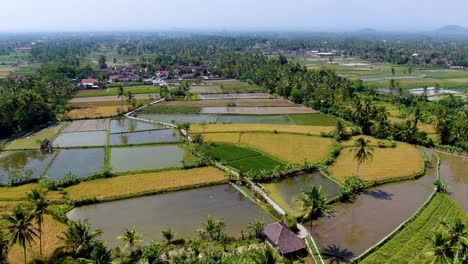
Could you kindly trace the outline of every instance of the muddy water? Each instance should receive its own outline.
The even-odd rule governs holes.
[[[336,197],[339,193],[339,188],[338,184],[323,175],[319,172],[314,172],[312,173],[306,173],[294,175],[273,183],[263,184],[269,193],[269,196],[283,208],[288,211],[297,212],[299,208],[299,203],[298,198],[302,192],[302,191],[307,190],[312,186],[322,187],[322,189],[327,195],[329,199]]]
[[[380,187],[370,189],[357,197],[354,203],[350,204],[339,204],[333,207],[333,213],[328,216],[319,219],[313,222],[312,232],[327,262],[345,262],[361,254],[366,250],[381,240],[412,215],[429,197],[433,189],[433,184],[436,174],[436,168],[426,170],[426,175],[414,181],[408,181],[384,185]],[[306,223],[305,226],[310,229],[310,223]]]
[[[182,167],[182,163],[184,155],[184,151],[180,146],[174,145],[170,145],[166,146],[135,147],[129,148],[111,148],[111,156],[110,163],[113,171],[116,172],[139,171],[155,169],[159,169],[177,167]]]
[[[161,129],[157,130],[145,131],[129,133],[110,134],[110,145],[121,145],[133,144],[156,143],[163,143],[178,142],[182,139],[175,130],[171,129]]]
[[[111,120],[110,127],[110,133],[115,133],[134,132],[146,130],[150,130],[159,129],[163,128],[163,126],[156,124],[145,122],[143,122],[131,119],[125,118],[121,118],[123,119],[117,119]]]
[[[36,151],[6,151],[0,153],[0,185],[8,184],[8,175],[13,172],[23,168],[27,168],[33,171],[31,178],[35,179],[39,177],[43,172],[46,167],[52,158],[54,153],[43,152],[38,150]]]
[[[47,169],[46,175],[52,179],[57,180],[61,179],[64,175],[68,173],[72,173],[75,177],[80,178],[86,177],[100,172],[104,165],[104,160],[105,152],[103,148],[96,148],[92,149],[65,149],[61,150],[56,158],[52,163],[48,170]]]
[[[144,241],[158,240],[162,238],[161,231],[171,228],[176,232],[176,238],[184,238],[197,236],[196,230],[202,227],[202,223],[209,215],[225,219],[227,235],[238,236],[242,230],[246,230],[249,222],[256,218],[263,219],[267,224],[274,221],[252,202],[229,184],[217,186],[137,198],[99,204],[80,207],[74,209],[68,213],[68,217],[73,220],[82,219],[88,219],[92,227],[103,230],[102,239],[112,246],[122,245],[115,238],[122,233],[124,229],[133,227],[142,232]]]
[[[437,154],[440,158],[441,162],[440,167],[440,176],[448,181],[448,189],[449,193],[456,202],[468,213],[468,157],[463,157],[455,156],[437,152]]]

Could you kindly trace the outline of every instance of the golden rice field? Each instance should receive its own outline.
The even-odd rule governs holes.
[[[72,109],[63,116],[67,119],[78,119],[93,118],[110,117],[117,116],[118,114],[118,109],[117,111],[118,106],[97,106],[93,107],[89,107],[79,108]],[[124,111],[128,111],[128,105],[124,105]]]
[[[211,143],[219,143],[234,144],[238,144],[240,143],[240,139],[241,133],[205,133],[204,135],[203,133],[204,141],[204,142]]]
[[[63,242],[57,237],[60,235],[66,230],[66,225],[56,220],[50,215],[45,215],[44,217],[43,252],[45,257],[50,256],[58,247],[63,246]],[[15,245],[10,248],[8,257],[9,263],[13,264],[20,263],[24,263],[23,249],[19,245]],[[32,242],[32,247],[27,248],[27,257],[28,261],[40,258],[39,249],[39,243],[37,238],[33,244]]]
[[[262,124],[211,124],[205,125],[195,124],[190,127],[191,132],[203,133],[230,132],[272,132],[276,131],[282,133],[292,133],[303,134],[320,135],[320,131],[331,132],[336,128],[332,126],[304,126],[284,125]]]
[[[286,162],[295,163],[303,163],[305,159],[314,162],[320,162],[325,159],[332,143],[332,139],[322,137],[292,134],[246,133],[241,136],[241,144],[261,151]]]
[[[53,140],[56,135],[65,124],[64,123],[60,123],[41,130],[40,131],[29,136],[17,139],[8,144],[6,148],[7,150],[24,149],[39,149],[41,142],[45,139]]]
[[[11,201],[26,200],[26,193],[30,191],[35,188],[41,188],[40,184],[36,183],[31,183],[29,184],[22,185],[11,187],[0,187],[0,201]],[[49,191],[47,194],[47,198],[50,200],[58,200],[62,197],[60,193],[56,191]]]
[[[405,143],[397,143],[397,147],[393,148],[374,148],[373,158],[360,166],[359,175],[368,181],[380,181],[395,178],[407,177],[420,172],[424,171],[424,162],[421,153],[412,145]],[[354,154],[351,148],[346,148],[341,151],[341,153],[329,170],[331,175],[339,181],[344,183],[344,177],[356,174],[357,161],[353,158]]]
[[[365,140],[369,140],[369,144],[373,146],[378,146],[378,141],[382,141],[386,143],[390,143],[389,140],[382,139],[378,139],[371,136],[364,135],[360,135],[358,136],[354,136],[349,139],[350,140],[343,141],[340,143],[343,147],[354,146],[355,140],[357,140],[359,138],[364,138]]]
[[[332,139],[320,137],[296,134],[284,134],[262,133],[204,133],[204,138],[205,142],[212,143],[221,143],[234,144],[252,148],[265,153],[285,162],[296,163],[303,163],[305,159],[315,162],[319,162],[325,159],[328,153],[329,148],[332,143]]]
[[[91,181],[87,182],[83,182],[77,185],[65,188],[71,198],[76,200],[88,197],[95,197],[100,200],[109,200],[147,194],[199,185],[221,183],[227,180],[224,175],[224,172],[212,167],[205,167],[186,170],[175,170],[158,172],[141,174],[129,175]]]

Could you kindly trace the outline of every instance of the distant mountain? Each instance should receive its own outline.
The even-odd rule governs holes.
[[[448,25],[431,32],[437,35],[452,36],[468,36],[468,29],[461,26],[455,25]]]

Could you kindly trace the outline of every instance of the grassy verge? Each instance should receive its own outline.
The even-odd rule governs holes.
[[[83,182],[77,185],[66,188],[67,193],[72,199],[77,200],[93,197],[99,200],[109,200],[156,193],[166,190],[177,189],[205,184],[224,183],[226,179],[223,172],[217,169],[209,167],[186,170],[175,170],[141,174],[129,175],[104,179],[98,179],[93,181]]]
[[[293,121],[296,125],[315,126],[336,126],[338,119],[335,117],[331,115],[321,114],[289,114],[291,115],[287,115],[289,119]]]
[[[451,199],[449,195],[437,193],[428,205],[405,227],[379,248],[363,259],[360,263],[423,263],[428,259],[425,259],[424,253],[430,251],[431,243],[429,239],[432,235],[434,231],[440,227],[442,221],[452,223],[458,216],[468,217],[468,215]]]
[[[66,123],[58,123],[43,129],[35,133],[25,137],[17,139],[13,141],[7,145],[6,150],[10,150],[31,149],[39,149],[41,143],[44,139],[48,139],[53,141],[58,133],[62,130]]]

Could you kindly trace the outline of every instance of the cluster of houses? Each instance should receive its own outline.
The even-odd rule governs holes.
[[[161,68],[154,71],[150,70],[150,68],[144,68],[133,65],[120,66],[112,68],[100,69],[98,71],[106,76],[108,76],[106,80],[101,82],[96,78],[90,77],[80,80],[76,85],[77,89],[97,89],[102,87],[104,83],[116,83],[137,82],[141,82],[142,84],[158,86],[163,86],[167,85],[167,80],[187,80],[200,78],[209,79],[209,74],[207,66],[203,65],[195,65],[191,63],[186,65],[182,64],[176,64],[167,69]]]
[[[337,50],[323,49],[312,50],[308,49],[289,50],[281,49],[272,49],[270,50],[265,50],[263,51],[263,55],[313,55],[322,57],[335,56],[339,56],[343,53],[342,52]]]

